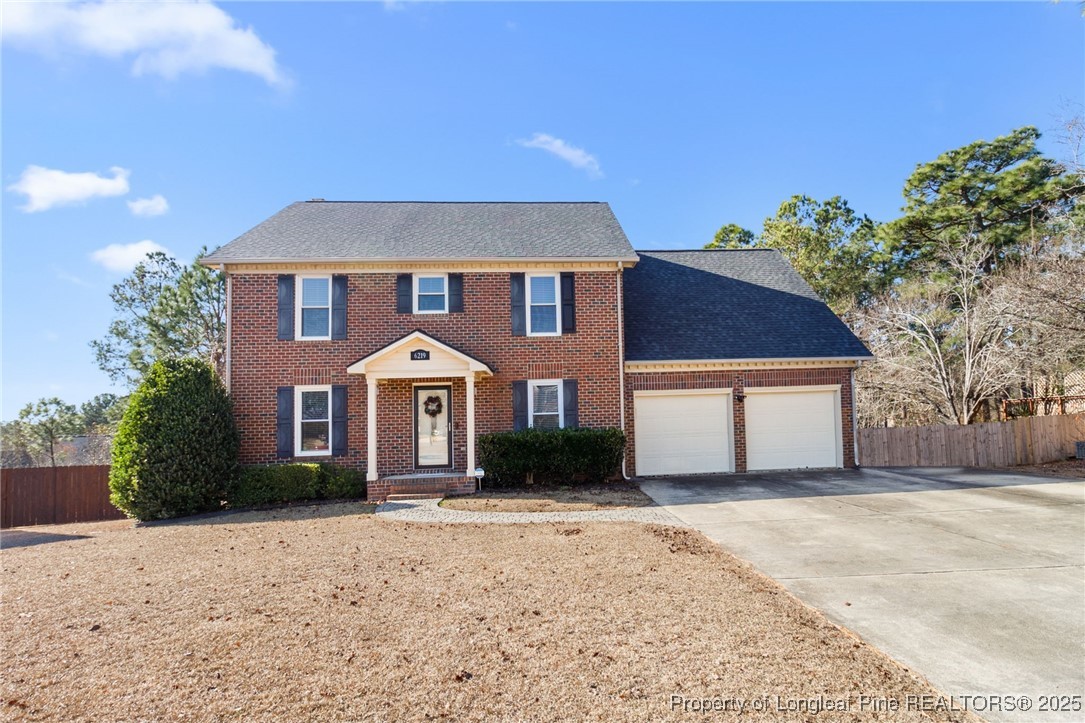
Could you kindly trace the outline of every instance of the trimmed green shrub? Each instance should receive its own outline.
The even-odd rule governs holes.
[[[204,362],[194,359],[169,359],[155,362],[129,401],[113,441],[110,477],[111,502],[128,516],[143,520],[173,518],[220,508],[226,489],[236,475],[239,438],[227,392],[212,368]]]
[[[530,473],[534,482],[567,484],[580,481],[592,483],[601,482],[617,472],[620,466],[625,445],[625,434],[618,428],[541,430],[532,428],[516,432],[504,432],[480,435],[477,446],[480,463],[486,472],[485,483],[500,487],[524,485]]]
[[[330,464],[300,463],[252,466],[243,468],[237,481],[227,492],[227,503],[232,508],[321,499],[348,499],[364,497],[366,493],[365,474],[361,471]]]
[[[243,468],[236,484],[228,491],[227,500],[230,507],[242,507],[316,499],[321,495],[323,472],[319,464],[283,464],[267,466],[252,466]]]
[[[342,467],[337,465],[327,464],[321,466],[324,473],[324,481],[323,497],[327,499],[356,499],[366,497],[366,479],[365,472],[359,469]]]

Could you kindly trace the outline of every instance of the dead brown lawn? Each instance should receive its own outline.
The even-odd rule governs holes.
[[[1085,478],[1085,460],[1077,459],[1070,459],[1053,462],[1022,466],[1011,468],[1016,471],[1054,476],[1072,478]]]
[[[3,618],[2,717],[33,720],[236,720],[600,719],[612,720],[705,718],[671,708],[671,696],[744,698],[883,697],[935,694],[927,684],[787,594],[783,589],[692,531],[634,524],[428,525],[389,522],[344,504],[236,514],[168,525],[134,527],[124,522],[43,528],[38,531],[87,537],[6,549],[2,556]],[[889,716],[896,720],[946,720],[948,715],[905,711]],[[856,712],[818,715],[818,720],[873,719]]]
[[[471,496],[448,498],[441,502],[442,507],[461,510],[485,512],[541,512],[584,511],[641,507],[651,505],[653,501],[636,486],[624,484],[604,484],[600,485],[565,486],[540,486],[523,489],[485,491]]]

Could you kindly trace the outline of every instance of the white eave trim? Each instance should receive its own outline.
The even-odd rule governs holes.
[[[851,368],[857,366],[862,361],[871,359],[874,357],[818,357],[814,358],[741,359],[694,360],[632,361],[626,361],[624,370],[628,373],[675,372],[690,371],[719,371],[753,369],[782,369],[789,368],[828,367]]]
[[[415,331],[348,366],[347,374],[366,374],[366,365],[371,362],[410,344],[422,342],[436,347],[463,361],[468,371],[492,376],[492,371],[488,365],[453,348],[420,331]],[[404,378],[418,377],[417,373]]]
[[[487,263],[491,264],[552,263],[618,263],[634,265],[640,261],[639,256],[625,257],[357,257],[353,258],[337,257],[284,258],[276,257],[254,258],[230,258],[211,255],[200,259],[202,265],[211,267],[235,264],[255,264],[278,265],[303,264],[372,264],[387,265],[438,264],[466,264]]]

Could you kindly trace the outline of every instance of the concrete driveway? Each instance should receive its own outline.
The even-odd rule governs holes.
[[[1085,720],[1085,702],[1080,697],[1078,710],[1056,715],[1039,711],[1041,695],[1085,696],[1085,482],[999,471],[952,468],[887,468],[643,479],[642,489],[670,512],[784,584],[795,595],[925,677],[945,693],[954,696],[1029,696],[1033,707],[1028,713],[979,710],[979,715],[992,720]]]

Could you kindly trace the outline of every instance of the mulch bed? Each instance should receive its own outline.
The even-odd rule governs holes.
[[[550,485],[534,485],[522,488],[487,490],[470,496],[450,498],[443,501],[442,506],[454,509],[477,512],[552,512],[618,509],[649,506],[654,502],[635,485],[624,483],[558,486]]]

